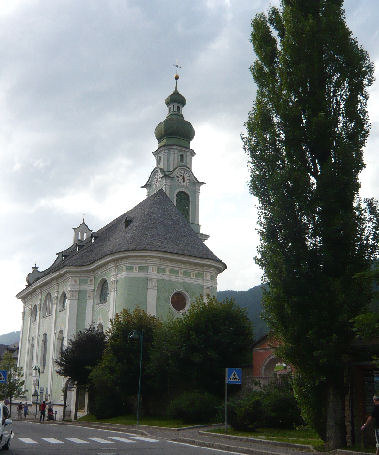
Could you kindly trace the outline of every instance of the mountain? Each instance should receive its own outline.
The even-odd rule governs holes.
[[[20,335],[20,331],[14,331],[4,334],[0,335],[0,344],[8,345],[19,342]]]
[[[268,328],[266,323],[260,317],[262,310],[262,286],[260,285],[252,288],[246,291],[237,291],[229,290],[217,292],[217,299],[221,301],[227,298],[231,298],[242,308],[246,308],[248,317],[253,322],[254,339],[257,340],[268,332]]]

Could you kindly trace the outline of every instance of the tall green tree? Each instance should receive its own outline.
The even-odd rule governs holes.
[[[76,397],[74,418],[76,419],[77,415],[79,396],[79,388],[89,386],[89,376],[93,368],[100,362],[105,348],[106,340],[105,334],[101,331],[97,330],[94,325],[82,331],[80,331],[71,339],[70,339],[66,348],[62,350],[59,357],[55,361],[57,368],[57,373],[62,376],[70,379],[72,383],[76,385]],[[64,394],[66,401],[66,390]]]
[[[101,360],[105,347],[105,334],[92,326],[82,331],[80,331],[71,339],[70,339],[66,348],[62,350],[59,357],[55,361],[57,368],[57,373],[62,376],[70,378],[72,382],[82,386],[88,385],[89,381],[89,375],[93,367]]]
[[[144,311],[138,308],[133,311],[124,310],[117,314],[111,322],[111,326],[108,332],[108,342],[101,361],[92,371],[90,377],[93,394],[93,399],[91,405],[91,410],[96,416],[101,417],[125,414],[127,409],[131,411],[135,405],[138,388],[139,372],[140,343],[131,336],[134,331],[141,332],[143,329],[143,336],[142,389],[142,404],[145,408],[153,394],[152,383],[157,382],[157,378],[151,378],[146,370],[150,357],[150,349],[155,332],[160,327],[161,323],[156,317],[149,315]]]
[[[10,410],[11,412],[12,402],[13,398],[16,398],[24,395],[25,391],[24,387],[25,381],[22,379],[23,375],[22,368],[17,366],[17,361],[13,356],[11,352],[5,352],[0,362],[0,370],[7,370],[7,379],[6,383],[0,384],[0,399],[3,400],[7,398],[10,402]]]
[[[241,366],[251,363],[251,353],[253,342],[253,334],[252,325],[245,310],[241,308],[230,298],[220,303],[214,296],[209,296],[205,299],[199,298],[191,304],[189,309],[182,317],[166,323],[165,327],[154,340],[150,364],[150,369],[158,374],[162,382],[168,388],[161,390],[171,395],[186,390],[203,390],[216,395],[224,395],[224,376],[226,367]]]
[[[331,448],[345,446],[344,403],[344,369],[349,352],[349,345],[354,336],[352,318],[364,311],[370,299],[370,287],[362,280],[352,279],[357,273],[367,271],[373,259],[378,253],[378,210],[375,200],[360,201],[359,196],[359,174],[364,167],[363,150],[369,131],[367,110],[368,88],[373,83],[373,65],[346,25],[342,0],[282,0],[280,8],[271,8],[267,14],[258,14],[252,21],[251,41],[257,58],[250,69],[257,86],[256,98],[246,124],[247,132],[243,139],[245,149],[250,157],[251,171],[250,190],[258,199],[260,244],[257,261],[264,271],[264,282],[270,285],[264,296],[266,319],[282,346],[280,356],[293,366],[297,373],[297,391],[303,411]]]

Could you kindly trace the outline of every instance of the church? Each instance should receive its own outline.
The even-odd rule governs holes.
[[[175,74],[175,89],[165,100],[168,110],[167,117],[154,128],[159,147],[153,152],[155,166],[143,188],[147,190],[147,197],[136,206],[97,231],[91,230],[84,221],[74,229],[73,242],[71,246],[57,253],[55,261],[45,271],[39,271],[35,265],[26,277],[26,287],[16,295],[23,303],[22,324],[18,365],[23,368],[27,402],[33,403],[45,400],[52,403],[59,419],[63,418],[63,409],[66,402],[65,418],[69,417],[74,405],[75,392],[67,379],[57,375],[54,361],[70,339],[79,331],[92,326],[105,331],[114,315],[124,309],[132,310],[138,307],[161,319],[166,319],[170,315],[179,316],[188,309],[192,301],[201,295],[215,295],[217,290],[217,276],[226,269],[226,265],[203,243],[209,236],[201,233],[199,221],[199,197],[202,184],[192,172],[192,163],[195,153],[189,146],[195,134],[192,124],[185,120],[182,112],[187,100],[179,92],[177,87],[179,76]],[[85,409],[84,397],[83,402],[79,407]]]

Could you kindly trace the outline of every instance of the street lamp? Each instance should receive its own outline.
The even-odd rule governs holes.
[[[143,336],[144,332],[142,328],[141,330],[133,330],[133,331],[129,333],[129,339],[135,340],[139,339],[140,345],[140,349],[139,370],[139,383],[138,387],[137,404],[137,425],[139,425],[140,415],[140,408],[141,386],[142,368],[143,340]]]
[[[32,395],[32,397],[34,396],[36,397],[35,402],[36,409],[35,412],[35,418],[37,418],[37,409],[39,393],[40,375],[40,368],[38,365],[34,365],[36,366],[33,366],[32,370],[38,373],[38,381],[35,390]]]

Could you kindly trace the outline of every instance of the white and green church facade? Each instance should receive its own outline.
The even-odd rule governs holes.
[[[54,361],[75,333],[92,325],[106,331],[112,318],[123,309],[132,310],[137,307],[164,320],[171,314],[180,316],[199,295],[215,294],[217,289],[217,277],[227,266],[214,255],[204,243],[208,236],[200,232],[199,215],[199,198],[201,184],[192,172],[192,160],[195,154],[189,145],[195,134],[192,124],[184,120],[182,111],[187,100],[177,91],[177,84],[174,91],[166,100],[168,111],[167,117],[154,129],[159,148],[153,153],[156,165],[144,187],[147,191],[147,199],[94,233],[83,221],[74,231],[73,244],[57,254],[57,258],[47,270],[40,271],[35,266],[27,277],[27,286],[16,296],[23,301],[22,326],[18,364],[24,371],[28,402],[35,401],[35,391],[38,390],[39,398],[51,401],[60,419],[63,414],[64,394],[68,381],[56,374]],[[72,416],[75,392],[68,386],[66,417]],[[78,408],[86,408],[83,401]]]

